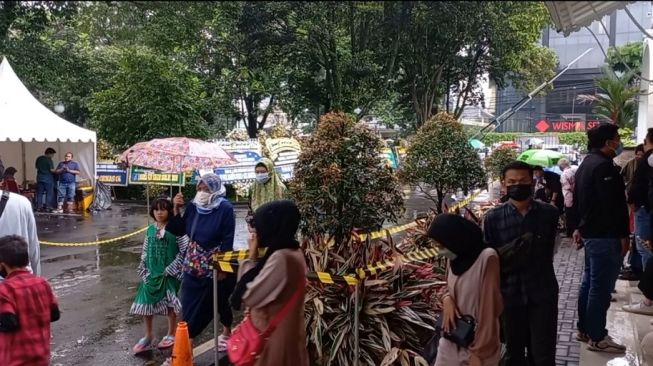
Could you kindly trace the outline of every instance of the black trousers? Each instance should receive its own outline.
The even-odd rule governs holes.
[[[645,297],[650,300],[653,300],[653,257],[647,261],[645,270],[640,277],[640,281],[639,282],[638,287],[642,292]]]
[[[557,299],[548,303],[506,308],[502,316],[502,321],[506,344],[506,352],[503,362],[503,366],[556,366],[555,358],[557,337],[557,322],[558,308]]]
[[[577,228],[579,220],[574,208],[572,207],[565,207],[564,210],[565,215],[565,219],[566,233],[568,237],[572,236],[575,229]]]
[[[181,289],[182,317],[188,324],[190,338],[195,338],[206,328],[213,319],[214,315],[213,308],[213,280],[210,278],[198,278],[185,273],[182,280]],[[218,313],[220,317],[219,322],[226,327],[231,327],[233,322],[233,314],[230,306],[229,299],[234,289],[236,282],[236,274],[230,274],[223,280],[218,282]]]

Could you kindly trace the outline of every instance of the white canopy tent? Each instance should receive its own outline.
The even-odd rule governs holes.
[[[38,156],[42,155],[47,147],[51,147],[57,151],[53,159],[56,165],[69,150],[74,154],[74,160],[79,162],[81,173],[78,179],[89,179],[94,185],[96,170],[96,133],[78,126],[63,119],[42,104],[33,96],[16,75],[5,57],[0,65],[0,155],[5,167],[14,166],[18,171],[16,177],[17,181],[36,180],[35,160]]]

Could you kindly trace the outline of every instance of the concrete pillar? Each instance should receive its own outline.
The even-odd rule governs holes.
[[[653,91],[653,84],[643,79],[640,82],[640,94],[638,97],[638,117],[636,134],[637,138],[637,143],[642,143],[646,135],[647,129],[653,126],[653,95],[651,94]],[[653,80],[653,58],[651,52],[653,49],[653,40],[647,37],[644,39],[643,52],[643,56],[641,68],[641,74],[644,79]]]

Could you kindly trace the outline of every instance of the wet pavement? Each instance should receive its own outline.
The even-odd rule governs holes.
[[[131,348],[143,335],[142,318],[128,314],[139,280],[136,271],[142,246],[143,234],[138,234],[127,239],[106,244],[86,246],[41,246],[43,276],[49,280],[59,298],[62,315],[61,319],[52,325],[52,365],[108,365],[121,366],[144,365],[159,365],[171,352],[154,351],[144,357],[131,356]],[[84,242],[115,238],[135,231],[149,224],[145,206],[114,203],[112,209],[91,215],[77,216],[36,215],[40,240],[60,243],[73,242]],[[414,216],[426,211],[432,204],[420,195],[406,191],[406,213],[401,222],[410,221]],[[234,245],[236,249],[245,249],[247,234],[245,219],[246,211],[244,206],[236,206],[237,225]],[[166,334],[167,326],[165,317],[155,317],[155,333],[159,338]],[[213,352],[207,352],[195,359],[195,366],[207,366],[213,364]],[[212,323],[194,342],[195,347],[212,339]]]
[[[142,246],[143,234],[139,234],[124,240],[106,244],[78,247],[41,245],[43,276],[49,280],[59,299],[62,312],[61,320],[52,324],[52,365],[114,365],[118,366],[141,365],[159,365],[171,351],[156,351],[142,358],[133,357],[130,352],[133,345],[143,334],[141,317],[128,314],[139,280],[136,271]],[[148,224],[146,208],[138,205],[123,205],[115,204],[112,210],[82,217],[45,215],[36,215],[40,239],[53,242],[83,242],[113,238],[138,230]],[[244,221],[246,210],[237,208],[236,213],[238,221],[235,241],[243,247],[247,233]],[[155,317],[155,332],[159,338],[167,333],[166,317]],[[212,329],[212,324],[195,340],[196,346],[212,338]],[[209,365],[211,358],[208,354],[197,360],[196,365]]]

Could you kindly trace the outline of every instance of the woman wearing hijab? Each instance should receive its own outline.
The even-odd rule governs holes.
[[[286,187],[281,180],[276,171],[273,163],[270,159],[262,158],[258,162],[255,168],[256,176],[256,180],[252,187],[250,195],[250,209],[253,213],[260,207],[266,203],[277,200],[283,199],[286,191]]]
[[[184,203],[183,195],[179,192],[174,199],[174,216],[169,222],[166,230],[176,235],[188,234],[190,241],[184,261],[181,289],[182,319],[188,324],[189,334],[191,339],[200,334],[213,319],[213,288],[212,284],[213,272],[209,262],[213,253],[233,250],[233,244],[235,229],[235,218],[233,206],[225,197],[226,190],[217,174],[210,173],[202,176],[197,185],[197,192],[194,199],[187,203],[183,217],[179,212]],[[235,275],[221,272],[218,277],[218,310],[224,333],[218,338],[218,349],[222,352],[226,351],[226,343],[231,333],[233,318],[228,299],[232,292],[236,281]]]
[[[499,319],[503,307],[500,289],[500,275],[499,258],[494,249],[485,247],[481,229],[475,224],[459,216],[450,214],[443,214],[436,217],[430,226],[427,235],[434,240],[444,256],[449,259],[449,271],[447,281],[447,290],[443,298],[443,328],[446,333],[454,328],[456,318],[465,315],[471,315],[476,323],[474,340],[469,347],[463,348],[442,337],[440,341],[435,366],[444,366],[466,365],[473,366],[498,366],[500,358]]]
[[[268,203],[258,208],[254,215],[253,221],[254,231],[250,234],[249,247],[250,258],[242,263],[239,269],[239,279],[231,299],[232,306],[239,310],[243,304],[249,309],[252,323],[260,331],[266,330],[271,320],[276,317],[287,304],[290,308],[268,339],[264,348],[255,366],[278,366],[283,365],[308,366],[308,359],[305,341],[304,308],[304,301],[306,281],[306,268],[304,256],[295,237],[300,221],[300,214],[296,205],[287,199]],[[259,260],[258,251],[259,247],[268,248],[265,256]]]

